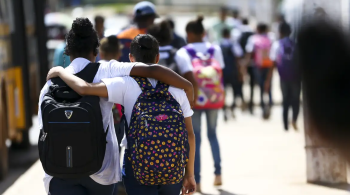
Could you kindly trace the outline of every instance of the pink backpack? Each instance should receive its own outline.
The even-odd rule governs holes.
[[[198,98],[196,104],[195,109],[219,109],[223,107],[225,101],[224,88],[222,80],[223,80],[222,69],[219,63],[215,60],[214,55],[215,48],[212,46],[209,48],[206,55],[198,55],[196,51],[190,46],[186,46],[185,48],[190,56],[192,63],[193,67],[193,71],[196,80],[199,86],[199,91]]]
[[[268,37],[266,36],[260,35],[256,35],[256,39],[254,47],[255,47],[255,54],[254,58],[255,64],[259,67],[264,68],[268,68],[273,66],[273,62],[270,59],[270,52],[272,44],[272,43]]]

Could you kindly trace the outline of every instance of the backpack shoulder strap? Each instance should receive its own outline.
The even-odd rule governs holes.
[[[207,53],[210,54],[211,59],[214,55],[215,51],[215,50],[214,46],[212,45],[208,48]]]
[[[188,53],[191,57],[192,58],[196,58],[197,56],[197,54],[193,47],[192,47],[188,45],[184,47]]]
[[[78,73],[76,74],[75,75],[84,80],[87,82],[92,83],[97,72],[99,68],[100,64],[101,63],[89,63],[85,68]]]
[[[148,80],[147,78],[141,77],[132,77],[138,84],[141,89],[143,92],[149,90],[153,88],[151,84]]]

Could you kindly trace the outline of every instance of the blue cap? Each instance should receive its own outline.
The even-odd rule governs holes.
[[[135,19],[137,17],[148,15],[155,15],[157,18],[158,16],[155,9],[155,5],[152,3],[147,1],[143,1],[136,4],[133,11]]]

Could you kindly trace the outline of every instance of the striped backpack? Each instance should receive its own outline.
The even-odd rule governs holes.
[[[188,161],[188,156],[189,148],[187,131],[185,126],[183,113],[179,104],[168,91],[169,85],[159,82],[154,89],[147,78],[134,78],[141,88],[142,92],[138,98],[133,109],[130,124],[127,131],[128,149],[128,158],[131,163],[136,180],[143,185],[161,185],[176,184],[181,182],[184,175],[184,170]]]

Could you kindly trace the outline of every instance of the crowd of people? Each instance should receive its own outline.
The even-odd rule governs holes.
[[[144,1],[134,5],[134,22],[117,34],[107,37],[103,36],[103,17],[99,16],[95,17],[95,28],[87,18],[79,18],[75,20],[64,44],[55,53],[55,67],[49,73],[48,78],[60,77],[68,86],[81,95],[90,95],[102,97],[100,103],[104,127],[107,134],[107,146],[102,168],[98,173],[79,179],[60,179],[47,174],[44,179],[47,192],[53,195],[62,194],[117,194],[114,184],[121,180],[122,174],[127,194],[134,195],[142,194],[157,195],[178,195],[181,189],[184,194],[191,194],[195,191],[201,192],[201,148],[202,114],[206,115],[207,133],[213,155],[215,171],[213,185],[218,186],[222,185],[222,176],[220,145],[216,134],[219,111],[223,110],[226,122],[232,117],[240,99],[242,109],[254,114],[254,88],[257,84],[260,89],[260,105],[262,109],[263,119],[268,120],[274,103],[271,88],[274,69],[278,70],[283,98],[283,113],[282,117],[285,131],[289,129],[289,107],[293,108],[292,126],[296,131],[300,104],[301,81],[293,56],[296,43],[289,37],[293,29],[283,20],[279,25],[279,39],[275,40],[270,36],[268,24],[258,23],[255,31],[251,28],[248,18],[241,18],[238,10],[231,10],[225,7],[221,8],[218,22],[211,29],[205,29],[202,15],[186,24],[186,38],[182,38],[174,30],[174,23],[170,18],[154,23],[158,15],[155,7],[152,3]],[[175,149],[187,152],[179,162],[174,157],[168,160],[179,164],[170,164],[165,160],[172,155],[163,152],[170,150],[172,142],[168,137],[170,127],[187,130],[185,134],[190,150],[183,146]],[[151,128],[168,130],[153,132],[162,139],[142,141],[140,151],[144,150],[148,158],[141,162],[142,155],[137,154],[139,136],[145,136],[146,132],[132,133],[136,128]],[[142,113],[154,110],[167,112],[161,107],[165,108],[169,108],[179,113],[184,117],[175,124],[171,123],[167,128],[160,122],[176,116],[171,114],[162,114],[149,121]],[[92,85],[72,75],[90,66],[93,61],[100,64]],[[168,166],[171,174],[170,167],[184,166],[185,172],[175,172],[179,175],[159,174],[152,180],[155,173],[147,171],[149,166],[153,167]],[[225,87],[231,87],[233,92],[233,105],[225,105]],[[45,94],[50,91],[51,82],[49,80],[41,92],[39,107],[45,100]],[[120,149],[119,145],[126,148],[124,159],[123,171],[119,170]],[[243,84],[249,80],[250,100],[247,101],[243,93]],[[45,120],[39,111],[40,125],[45,127]],[[170,148],[163,148],[161,140],[167,140]],[[147,147],[160,152],[153,154]],[[167,182],[167,177],[173,177],[173,181]],[[188,165],[182,165],[184,157]],[[146,168],[143,164],[151,163]],[[166,102],[177,102],[170,105]],[[178,133],[170,134],[171,138]],[[143,110],[142,106],[150,106]],[[140,116],[143,120],[138,124]],[[227,16],[232,11],[232,17]],[[165,65],[168,69],[161,68]],[[143,79],[136,76],[149,78]],[[158,143],[153,148],[154,142]]]

